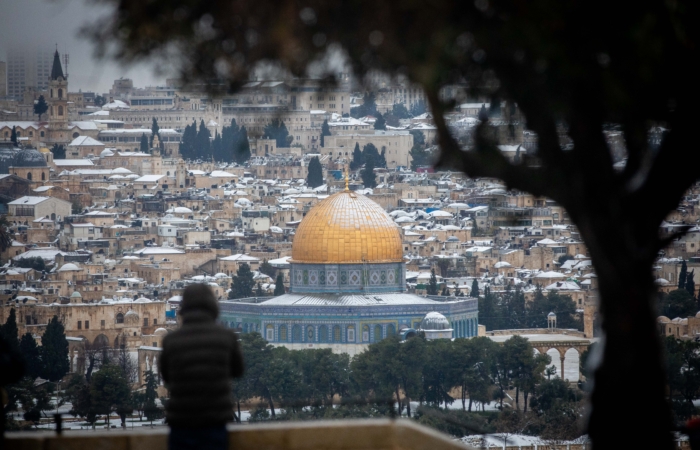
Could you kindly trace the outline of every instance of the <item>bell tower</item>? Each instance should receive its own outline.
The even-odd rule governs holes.
[[[51,74],[49,78],[49,132],[49,142],[70,142],[68,126],[68,85],[67,76],[64,75],[58,51],[56,50],[54,56]]]

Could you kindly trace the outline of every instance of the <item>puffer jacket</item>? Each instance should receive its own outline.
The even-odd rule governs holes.
[[[186,290],[182,304],[182,327],[163,338],[163,352],[159,362],[160,372],[166,386],[170,392],[170,398],[166,405],[166,419],[170,426],[194,428],[216,426],[232,420],[232,402],[230,392],[230,382],[232,377],[240,377],[243,373],[243,361],[236,334],[215,322],[219,310],[213,295],[203,295],[196,298],[188,298]]]

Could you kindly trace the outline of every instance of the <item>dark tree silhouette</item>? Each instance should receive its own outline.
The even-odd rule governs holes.
[[[34,104],[34,114],[38,115],[38,120],[41,121],[41,116],[47,112],[49,107],[43,95],[40,95],[38,99]]]
[[[260,61],[274,60],[301,77],[310,62],[322,59],[328,47],[314,45],[320,32],[329,43],[341,44],[358,76],[375,69],[401,73],[423,87],[434,121],[441,151],[438,167],[459,168],[472,177],[501,178],[508,187],[551,198],[566,210],[588,247],[599,280],[601,325],[606,337],[592,393],[588,433],[597,449],[629,447],[669,449],[673,447],[671,411],[664,397],[666,385],[655,321],[655,287],[651,269],[659,251],[678,236],[660,237],[659,226],[700,175],[700,153],[686,151],[695,143],[700,87],[686,64],[698,58],[696,19],[700,5],[689,0],[637,3],[634,8],[602,1],[574,2],[547,0],[526,6],[516,0],[464,2],[334,2],[285,0],[268,5],[248,0],[232,3],[211,2],[192,9],[188,0],[157,0],[148,3],[123,0],[109,0],[118,5],[112,17],[93,26],[92,33],[102,50],[113,44],[120,59],[130,61],[172,54],[164,50],[174,41],[179,45],[183,80],[217,80],[224,65],[232,88],[249,80],[248,71]],[[442,100],[440,89],[450,82],[467,79],[473,93],[489,97],[495,114],[502,102],[517,104],[529,130],[537,134],[537,165],[527,156],[515,167],[491,141],[490,121],[478,125],[473,142],[479,151],[465,151],[449,130],[445,116],[454,103]],[[628,157],[623,170],[617,171],[603,131],[611,122],[621,125]],[[634,425],[645,433],[616,433],[619,421],[618,398],[620,392],[645,392],[625,399],[627,409],[646,412],[637,416]],[[211,25],[211,33],[193,33],[204,17]],[[565,150],[560,144],[560,124],[572,144]],[[664,128],[658,140],[650,140],[650,125]],[[220,46],[225,39],[236,45]],[[250,35],[258,37],[251,46]]]

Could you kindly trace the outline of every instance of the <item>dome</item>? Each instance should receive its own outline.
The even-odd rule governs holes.
[[[71,263],[67,263],[62,266],[62,267],[58,269],[59,272],[70,271],[77,271],[82,270],[75,264]]]
[[[165,335],[168,333],[166,329],[164,328],[159,328],[154,331],[154,335]]]
[[[100,154],[101,157],[107,157],[114,156],[114,152],[107,148],[105,148]]]
[[[141,297],[137,299],[132,303],[149,303],[152,301],[147,298],[143,297]]]
[[[38,150],[34,149],[24,149],[19,152],[15,157],[13,164],[14,167],[46,167],[47,165],[46,161],[43,155]]]
[[[447,330],[451,328],[448,319],[443,315],[437,312],[431,312],[426,315],[422,321],[421,326],[421,330]]]
[[[78,291],[74,291],[70,296],[71,299],[82,299],[82,295]]]
[[[139,324],[139,315],[134,311],[133,310],[129,310],[124,316],[124,323],[128,325],[134,325],[138,326]]]
[[[665,324],[666,323],[670,323],[671,321],[668,317],[664,316],[659,316],[657,319],[657,323],[661,323]],[[700,313],[700,312],[698,313],[699,315]]]
[[[403,250],[400,230],[389,216],[378,204],[364,196],[350,191],[342,191],[325,199],[312,208],[297,228],[292,249],[292,262],[315,263],[356,263],[369,262],[376,263],[403,262]]]

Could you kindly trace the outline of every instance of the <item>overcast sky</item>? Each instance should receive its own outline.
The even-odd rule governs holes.
[[[70,91],[95,91],[99,93],[107,92],[112,84],[113,80],[121,77],[132,78],[135,86],[165,85],[165,77],[156,77],[151,67],[145,65],[130,67],[123,67],[112,61],[97,60],[93,56],[93,46],[91,42],[78,36],[79,29],[86,23],[91,23],[109,11],[102,6],[97,6],[84,0],[1,0],[2,10],[0,17],[0,60],[6,60],[6,53],[8,49],[19,46],[30,49],[40,47],[47,48],[53,51],[57,43],[60,54],[68,53],[71,57],[68,69]]]

